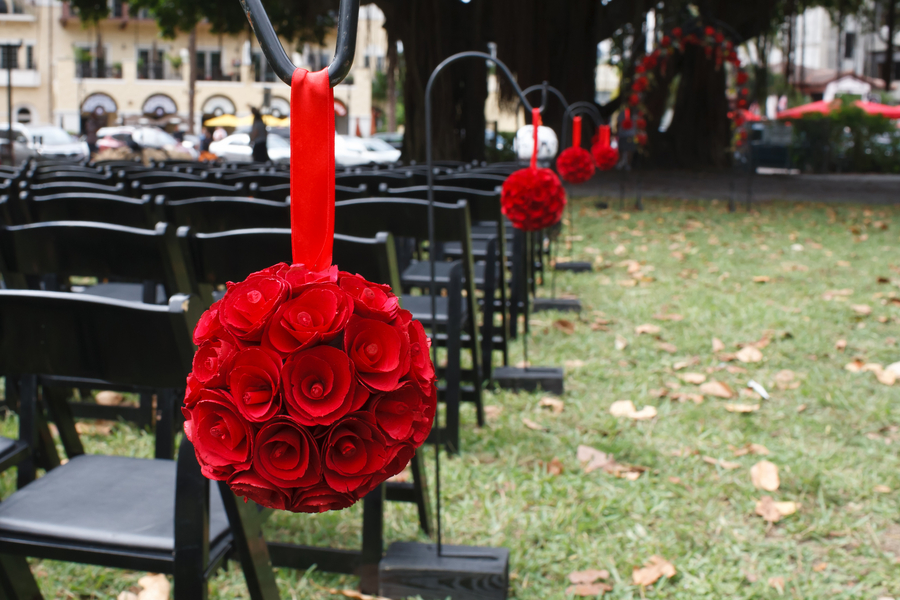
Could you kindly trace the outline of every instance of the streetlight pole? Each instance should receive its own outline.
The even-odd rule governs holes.
[[[14,143],[13,120],[12,87],[12,70],[14,51],[16,57],[20,47],[23,45],[21,41],[16,44],[7,43],[0,44],[6,63],[8,80],[7,85],[8,117],[8,147],[11,167],[15,165],[13,143]]]

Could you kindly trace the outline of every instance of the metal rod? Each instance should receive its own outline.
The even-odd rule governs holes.
[[[274,72],[285,84],[291,85],[293,74],[297,68],[288,56],[282,45],[262,4],[262,0],[239,0],[257,38],[268,63],[272,66]],[[351,69],[355,54],[360,4],[360,0],[341,0],[337,29],[337,40],[335,54],[328,70],[330,86],[334,87],[343,81]]]
[[[0,45],[5,55],[8,80],[7,85],[8,117],[8,130],[7,135],[10,160],[10,165],[15,167],[14,150],[13,113],[12,94],[12,74],[13,52],[17,53],[19,48],[23,45],[21,41],[16,44],[7,43]]]
[[[560,101],[564,108],[568,108],[569,105],[564,96],[558,89],[550,85],[545,81],[541,84],[536,84],[528,87],[523,90],[523,94],[526,96],[529,94],[539,90],[542,90],[544,97],[542,108],[546,105],[546,93],[549,92],[555,95]]]
[[[596,128],[603,124],[603,119],[595,105],[589,102],[584,101],[580,101],[570,104],[566,109],[563,119],[562,134],[561,145],[565,145],[566,139],[568,138],[569,124],[569,118],[583,114],[588,114],[594,123]]]

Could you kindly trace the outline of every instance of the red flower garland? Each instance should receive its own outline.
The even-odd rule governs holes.
[[[566,202],[565,190],[553,170],[536,167],[538,148],[538,129],[540,125],[540,109],[532,109],[534,144],[530,167],[513,172],[503,183],[501,197],[501,206],[502,212],[516,228],[526,231],[536,231],[553,225],[561,219]]]
[[[591,150],[594,160],[601,171],[605,171],[613,169],[619,163],[619,153],[617,148],[610,147],[610,129],[608,125],[601,125],[598,131],[597,140]]]
[[[267,507],[300,512],[320,512],[348,507],[385,480],[403,470],[432,427],[436,409],[436,377],[424,328],[405,311],[388,288],[332,267],[316,274],[299,265],[280,264],[253,274],[238,284],[229,284],[225,296],[204,313],[194,330],[194,342],[198,345],[184,400],[185,434],[193,444],[204,476],[227,482],[234,492]]]
[[[575,116],[573,120],[572,146],[564,150],[557,159],[556,167],[560,177],[567,182],[576,184],[588,181],[594,174],[596,168],[591,153],[581,146],[581,131],[582,121],[580,116]]]

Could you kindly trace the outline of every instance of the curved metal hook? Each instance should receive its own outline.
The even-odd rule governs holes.
[[[543,89],[543,102],[541,108],[542,112],[546,105],[546,95],[548,91],[555,95],[560,101],[564,109],[567,109],[569,105],[562,93],[556,88],[547,84],[546,81],[541,84],[535,84],[523,90],[523,94],[526,96],[531,93],[540,89]]]
[[[276,75],[287,85],[291,85],[293,74],[297,68],[288,56],[282,45],[260,0],[240,0],[241,4],[268,62],[272,67]],[[331,87],[338,85],[349,73],[354,59],[356,46],[360,0],[341,0],[337,28],[337,41],[335,55],[328,69],[329,80]]]
[[[568,136],[569,116],[575,116],[581,114],[588,114],[591,118],[597,128],[603,124],[603,120],[596,106],[590,102],[584,101],[579,101],[568,106],[563,118],[562,137],[563,144]]]

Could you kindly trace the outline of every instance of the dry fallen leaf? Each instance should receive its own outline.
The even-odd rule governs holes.
[[[872,313],[872,309],[869,305],[861,304],[852,304],[851,309],[858,314],[864,316],[870,315]]]
[[[645,334],[649,334],[654,335],[660,333],[661,329],[659,326],[652,324],[644,324],[637,326],[634,330],[637,335]]]
[[[634,585],[646,586],[651,585],[661,578],[663,575],[669,578],[673,577],[676,573],[674,565],[661,556],[653,555],[643,568],[634,567],[632,576]]]
[[[584,367],[586,363],[584,361],[577,359],[572,360],[564,360],[564,366],[568,369],[572,369]]]
[[[564,470],[562,462],[558,458],[554,457],[546,466],[547,473],[551,475],[561,475]]]
[[[725,344],[719,339],[714,337],[712,340],[712,350],[714,353],[723,351],[725,348]]]
[[[740,468],[741,464],[737,462],[729,461],[722,459],[717,459],[712,457],[706,456],[701,457],[703,461],[709,464],[722,467],[723,469],[730,470]]]
[[[756,283],[766,283],[770,281],[770,277],[768,276],[754,276],[753,278],[753,282]]]
[[[614,254],[618,256],[624,255],[627,251],[627,250],[624,245],[620,244],[614,249]]]
[[[706,375],[700,373],[690,372],[679,375],[679,378],[686,383],[697,385],[704,383],[706,380]]]
[[[859,373],[862,369],[865,364],[861,359],[857,358],[850,362],[846,364],[844,368],[848,371],[854,373]]]
[[[566,319],[558,319],[552,323],[552,326],[567,335],[575,334],[575,325],[573,322]]]
[[[673,354],[677,352],[679,348],[673,344],[665,342],[661,342],[656,345],[659,349],[668,353]]]
[[[656,314],[652,316],[654,319],[667,321],[680,321],[684,319],[683,315],[677,314]]]
[[[385,597],[365,594],[353,589],[344,589],[328,588],[327,593],[334,595],[339,595],[356,600],[391,600]]]
[[[616,335],[614,345],[615,349],[620,351],[625,349],[628,345],[628,340],[624,337],[620,335]]]
[[[523,416],[522,420],[523,424],[530,429],[538,431],[546,431],[545,427]]]
[[[702,404],[704,399],[703,395],[699,394],[685,393],[681,392],[677,392],[670,395],[671,399],[680,402],[685,402],[689,400],[697,404]]]
[[[565,593],[576,596],[587,597],[595,597],[600,596],[613,589],[612,586],[606,583],[594,583],[590,584],[580,584],[569,586],[566,589]]]
[[[497,405],[485,405],[483,409],[487,419],[492,420],[498,418],[504,407]]]
[[[149,574],[142,577],[138,580],[138,584],[142,589],[136,594],[129,592],[122,592],[117,596],[117,600],[168,600],[170,595],[170,584],[166,575],[160,574]]]
[[[845,301],[849,296],[853,294],[853,289],[840,289],[838,290],[834,290],[826,291],[823,295],[823,300],[828,301],[836,300],[839,301]]]
[[[564,402],[556,398],[550,397],[543,397],[539,402],[539,406],[544,408],[548,408],[554,413],[558,414],[563,412],[564,408]]]
[[[610,575],[609,571],[605,570],[589,569],[588,570],[571,572],[568,576],[569,581],[573,584],[587,584],[592,583],[600,579],[608,579]]]
[[[794,502],[775,502],[770,496],[764,496],[756,503],[755,510],[756,514],[762,517],[767,521],[771,523],[778,522],[782,517],[794,514],[797,510],[797,504]]]
[[[778,591],[779,595],[783,595],[784,591],[785,580],[784,577],[779,576],[775,577],[770,577],[768,580],[768,585]]]
[[[780,481],[778,471],[778,467],[773,463],[763,459],[751,467],[750,474],[752,483],[757,489],[761,489],[772,492],[778,489],[780,485]]]
[[[740,362],[749,363],[755,363],[763,360],[763,354],[756,346],[748,345],[741,349],[736,353],[736,357]]]
[[[724,407],[727,411],[737,413],[750,413],[758,411],[760,408],[760,404],[752,404],[737,403],[733,404],[726,404]]]
[[[700,393],[707,395],[725,399],[729,399],[734,396],[734,392],[728,385],[723,382],[717,381],[710,381],[700,385]]]
[[[796,410],[799,414],[800,413],[804,411],[808,408],[807,404],[804,403],[799,405]]]
[[[610,414],[617,417],[624,417],[636,420],[644,420],[654,418],[657,414],[657,408],[650,406],[646,406],[638,411],[631,400],[621,400],[613,403],[610,407]]]
[[[878,381],[884,385],[891,386],[896,382],[898,377],[896,371],[884,369],[879,371],[875,371],[875,374]]]
[[[835,349],[839,351],[843,351],[846,349],[847,345],[847,341],[844,339],[839,339],[835,344]]]
[[[795,389],[800,386],[800,382],[795,380],[795,374],[792,370],[784,369],[775,374],[775,384],[778,389],[783,390]]]
[[[764,445],[753,443],[749,443],[744,446],[740,448],[734,450],[735,456],[742,456],[748,454],[768,455],[771,452]]]
[[[124,401],[124,397],[122,393],[111,391],[100,391],[95,394],[94,398],[96,403],[105,406],[116,406],[121,405]]]
[[[828,565],[826,562],[821,562],[814,564],[812,568],[814,572],[822,572],[826,570]]]
[[[637,480],[642,472],[647,471],[646,467],[619,464],[614,459],[613,455],[605,453],[588,446],[583,445],[579,445],[577,449],[577,458],[581,464],[586,474],[598,469],[602,469],[607,473],[619,478],[623,478],[632,481]]]
[[[880,484],[873,487],[873,491],[877,493],[889,493],[892,491],[890,487],[882,484]]]

